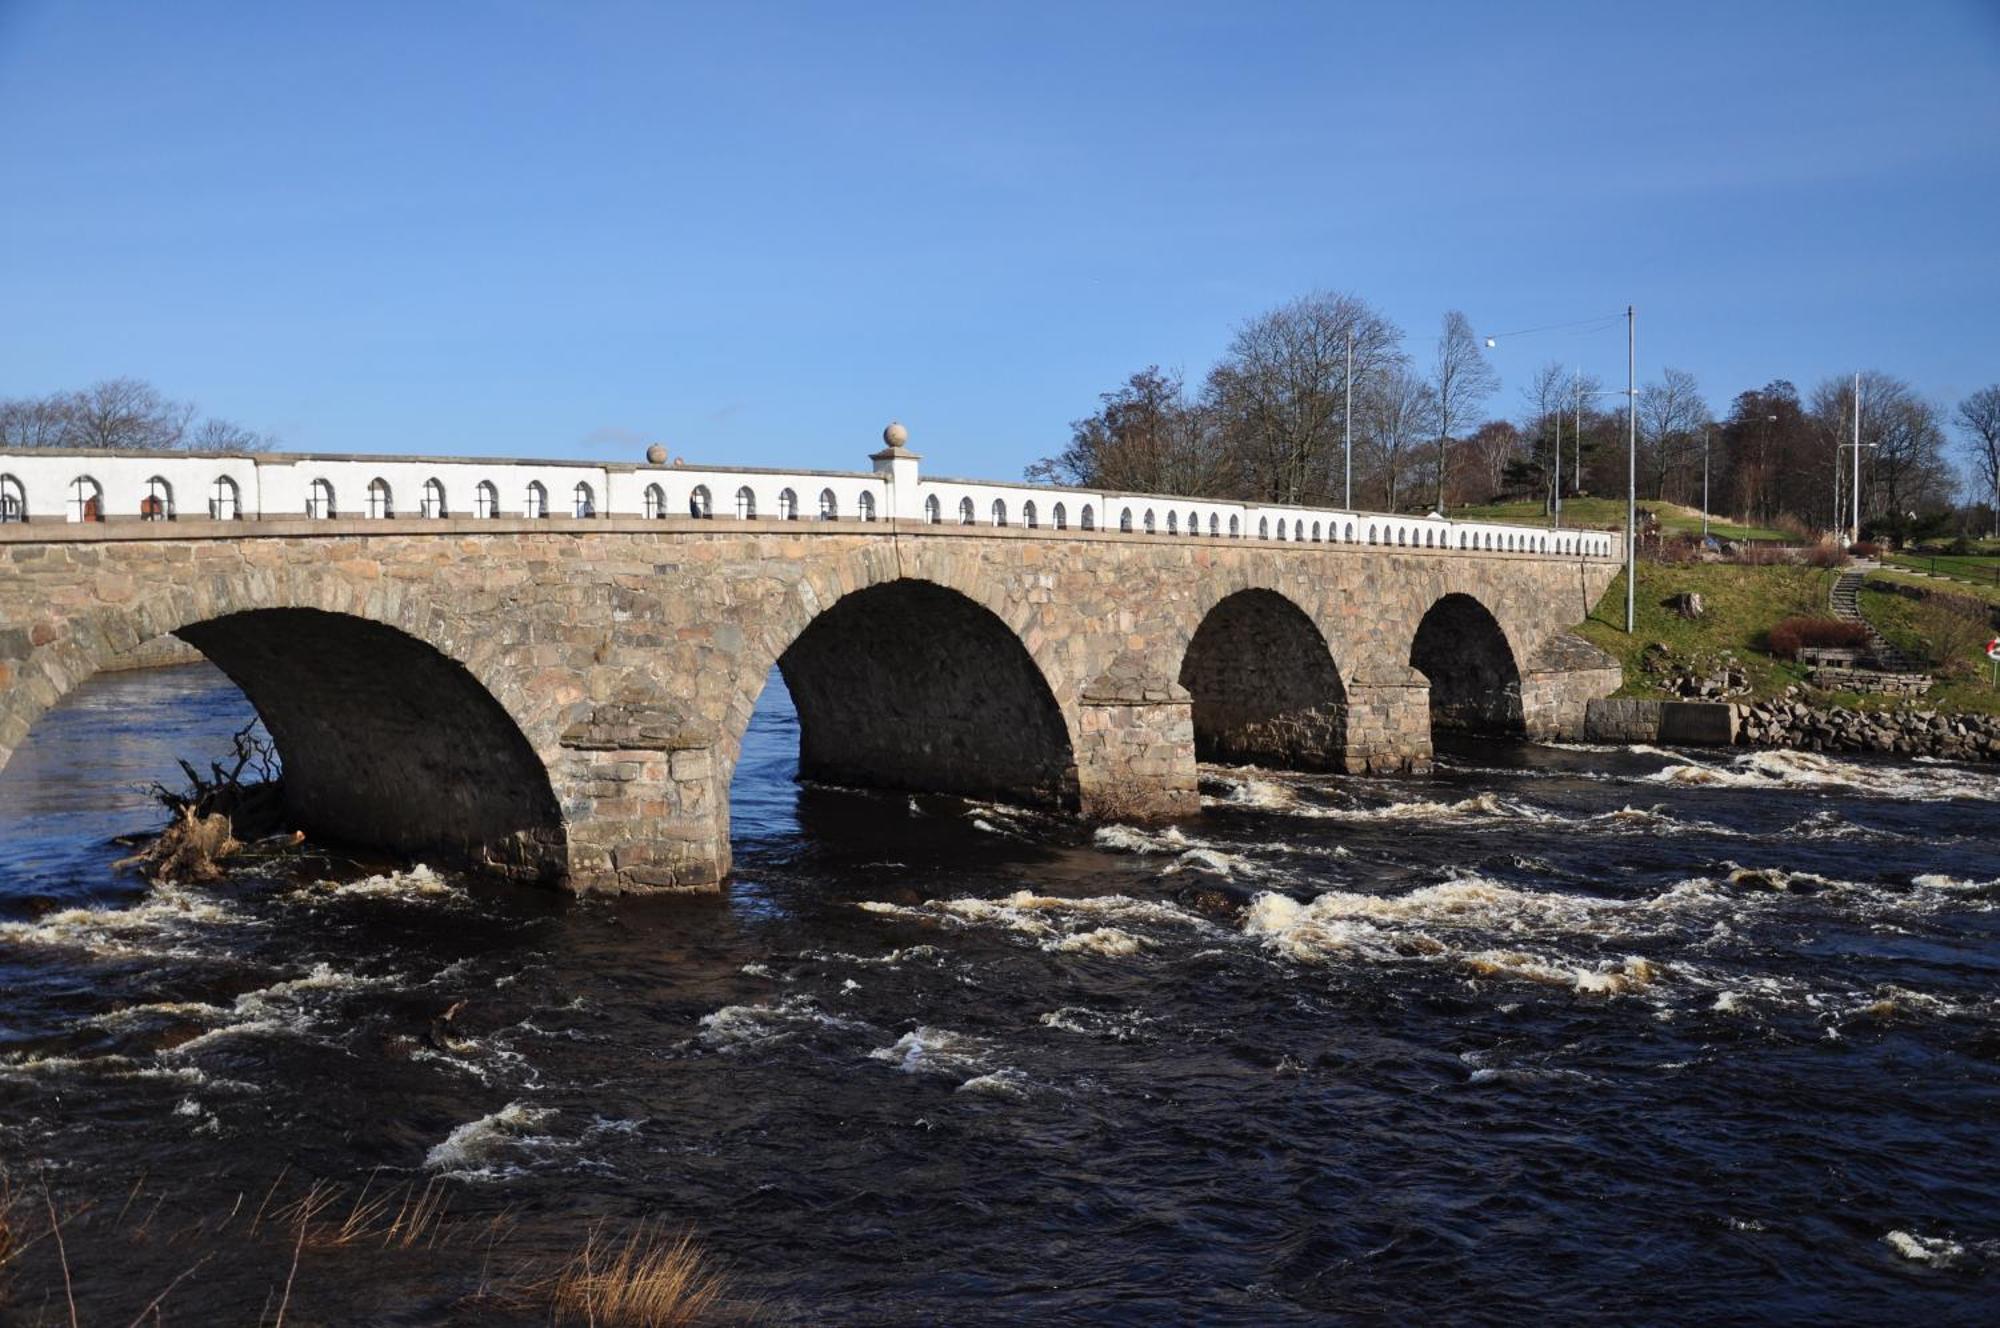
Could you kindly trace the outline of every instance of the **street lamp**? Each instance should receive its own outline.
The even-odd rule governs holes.
[[[1628,493],[1626,531],[1625,631],[1630,635],[1635,629],[1636,527],[1636,406],[1638,395],[1636,384],[1636,325],[1635,306],[1628,305],[1623,315],[1628,335],[1628,384],[1625,390],[1628,400]],[[1484,339],[1486,348],[1495,348],[1499,339],[1533,333],[1608,324],[1615,319],[1615,315],[1488,336]],[[1581,392],[1579,371],[1579,425]],[[1579,464],[1580,460],[1580,430],[1579,426]]]

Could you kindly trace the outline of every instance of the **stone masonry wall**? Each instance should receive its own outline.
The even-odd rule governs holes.
[[[307,609],[364,620],[403,635],[443,696],[422,715],[395,699],[387,676],[353,672],[314,692],[369,735],[370,759],[418,772],[397,782],[409,841],[495,834],[488,802],[442,788],[478,770],[521,788],[490,795],[497,807],[536,808],[535,782],[515,761],[484,759],[506,745],[493,738],[465,754],[436,751],[422,727],[490,733],[504,714],[545,773],[571,884],[595,889],[708,888],[728,871],[728,789],[747,722],[769,671],[822,615],[853,592],[901,580],[922,582],[991,618],[912,610],[907,630],[934,633],[948,655],[994,670],[993,646],[964,633],[972,619],[1004,625],[1038,675],[1057,720],[1034,741],[1085,815],[1177,815],[1193,810],[1194,696],[1177,685],[1191,642],[1209,612],[1236,591],[1261,590],[1293,603],[1324,640],[1346,699],[1346,767],[1420,770],[1430,762],[1428,680],[1408,666],[1417,623],[1444,594],[1468,594],[1492,613],[1512,658],[1525,661],[1585,614],[1616,569],[1537,558],[1093,532],[775,521],[606,520],[588,528],[456,519],[368,522],[366,533],[303,522],[259,522],[253,535],[191,536],[167,527],[35,528],[0,539],[0,763],[20,744],[36,716],[111,659],[159,636],[253,610]],[[871,712],[885,760],[916,753],[949,688],[899,710],[873,679],[908,669],[907,658],[864,634],[823,653],[809,645],[785,665],[803,691],[841,659],[875,661],[813,702],[829,717]],[[246,638],[234,651],[240,682],[275,708],[285,705],[284,652],[256,650]],[[1562,709],[1559,665],[1523,683],[1523,709]],[[555,842],[542,827],[471,849],[525,867],[525,845]]]

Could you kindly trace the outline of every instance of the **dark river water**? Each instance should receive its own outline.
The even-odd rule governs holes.
[[[1203,817],[1175,830],[1099,827],[984,804],[801,788],[791,780],[797,728],[780,685],[766,693],[733,789],[737,878],[719,898],[594,902],[330,857],[217,885],[146,888],[114,872],[111,837],[158,821],[138,785],[171,774],[173,756],[220,754],[248,707],[205,666],[98,679],[44,719],[0,780],[0,1152],[22,1231],[64,1214],[64,1250],[36,1240],[6,1270],[0,1322],[68,1323],[64,1262],[83,1324],[125,1324],[171,1282],[162,1322],[335,1324],[550,1323],[535,1283],[590,1234],[648,1220],[693,1232],[765,1323],[1995,1323],[2000,1302],[2000,775],[1943,765],[1874,765],[1803,755],[1465,745],[1431,778],[1386,781],[1205,767]],[[297,1240],[296,1204],[318,1184],[332,1222],[433,1181],[446,1213],[422,1242]]]

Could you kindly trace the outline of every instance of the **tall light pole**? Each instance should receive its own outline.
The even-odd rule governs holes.
[[[1625,631],[1630,635],[1635,629],[1636,525],[1636,362],[1635,313],[1634,306],[1628,305],[1626,316],[1628,331],[1628,502],[1626,530],[1626,602]]]
[[[1352,399],[1354,332],[1351,321],[1346,334],[1346,361],[1344,399],[1345,416],[1344,435],[1344,510],[1353,511],[1351,486],[1352,482]]]
[[[1581,371],[1580,364],[1575,367],[1575,410],[1573,434],[1575,449],[1575,467],[1572,491],[1582,494],[1582,468],[1583,454],[1581,436],[1581,414],[1584,394],[1581,384]]]
[[[1861,412],[1861,374],[1857,371],[1854,377],[1853,426],[1853,437],[1852,444],[1854,451],[1852,490],[1851,496],[1853,517],[1849,545],[1859,542],[1859,484],[1861,443],[1860,438]]]

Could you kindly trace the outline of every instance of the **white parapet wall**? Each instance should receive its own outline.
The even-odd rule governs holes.
[[[1544,529],[1420,516],[1225,501],[920,476],[916,454],[891,447],[874,455],[872,472],[786,471],[759,468],[404,456],[169,453],[40,450],[0,453],[0,528],[152,521],[192,523],[325,519],[529,518],[568,521],[604,519],[740,519],[858,522],[894,520],[942,525],[1262,541],[1609,560],[1623,557],[1622,537],[1612,532]]]

